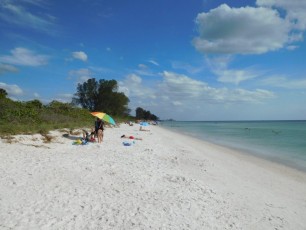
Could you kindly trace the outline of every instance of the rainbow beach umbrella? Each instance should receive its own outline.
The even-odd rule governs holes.
[[[117,125],[116,124],[113,118],[107,114],[102,112],[91,112],[91,116],[92,115],[101,119],[102,120],[107,122],[113,125]]]

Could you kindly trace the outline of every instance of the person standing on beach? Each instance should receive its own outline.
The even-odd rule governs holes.
[[[101,143],[103,140],[104,123],[100,118],[97,118],[97,120],[95,122],[95,133],[98,138],[98,143]]]

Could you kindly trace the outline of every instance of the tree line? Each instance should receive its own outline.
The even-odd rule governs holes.
[[[140,107],[137,107],[136,110],[136,119],[143,120],[152,120],[156,121],[160,119],[155,115],[150,113],[152,112],[148,111],[147,111]]]
[[[0,88],[0,133],[12,133],[20,131],[31,132],[31,130],[34,132],[43,132],[48,129],[54,129],[68,127],[74,127],[91,124],[92,122],[92,116],[89,116],[89,111],[101,111],[109,114],[117,121],[131,120],[133,117],[129,115],[131,111],[128,107],[129,98],[123,93],[118,91],[118,85],[116,80],[104,80],[104,79],[97,81],[93,78],[83,83],[79,83],[71,103],[64,103],[57,101],[53,101],[45,105],[38,100],[33,100],[24,102],[14,101],[8,98],[6,90]],[[135,119],[154,120],[158,120],[158,117],[139,107],[136,110],[136,115]]]

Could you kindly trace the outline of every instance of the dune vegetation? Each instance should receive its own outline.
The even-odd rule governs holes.
[[[93,127],[94,118],[89,112],[100,111],[111,115],[117,124],[126,121],[133,121],[141,119],[150,120],[157,120],[158,118],[153,114],[139,107],[136,110],[136,118],[130,115],[131,110],[128,107],[129,98],[117,90],[118,88],[116,80],[101,80],[89,79],[88,81],[78,85],[76,92],[70,104],[54,100],[47,104],[44,104],[37,99],[29,101],[15,101],[9,98],[6,90],[0,88],[0,135],[28,134],[37,133],[46,134],[51,130],[64,128],[73,129],[83,127]]]

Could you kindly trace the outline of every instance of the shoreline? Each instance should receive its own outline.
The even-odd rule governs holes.
[[[301,161],[305,164],[300,164],[301,160],[296,159],[292,160],[289,155],[282,151],[281,150],[280,155],[277,154],[279,150],[273,150],[260,147],[258,151],[256,146],[241,145],[235,144],[231,144],[231,142],[225,141],[216,141],[201,137],[195,136],[197,135],[187,131],[179,134],[185,135],[189,137],[197,139],[197,140],[212,144],[217,146],[221,146],[227,149],[230,149],[243,155],[253,156],[256,159],[261,159],[267,161],[293,169],[301,172],[306,174],[306,160]],[[167,126],[162,126],[161,124],[160,128],[161,127],[167,130],[175,133],[181,131],[179,130],[172,129]],[[294,120],[293,122],[300,122]],[[224,121],[227,122],[232,122],[230,121]],[[245,122],[244,120],[240,122]],[[271,122],[270,120],[266,122]],[[274,122],[279,122],[278,120]],[[249,122],[251,121],[246,121]]]
[[[279,173],[290,172],[290,174],[295,174],[295,173],[299,175],[306,176],[306,171],[303,170],[283,163],[283,162],[279,161],[275,161],[271,159],[268,157],[262,157],[253,152],[253,153],[249,151],[246,149],[235,147],[231,147],[229,146],[211,142],[207,140],[204,140],[195,136],[189,135],[185,133],[179,133],[179,134],[172,130],[164,127],[158,127],[163,129],[167,132],[180,135],[187,139],[192,140],[196,143],[201,143],[210,147],[219,149],[222,152],[227,152],[222,154],[229,154],[234,157],[248,162],[263,166],[267,169],[274,170]]]
[[[106,128],[103,144],[93,143],[82,146],[71,145],[77,137],[66,138],[58,131],[51,132],[53,138],[51,143],[45,143],[40,139],[40,135],[21,135],[17,137],[18,143],[9,144],[0,139],[0,216],[0,226],[4,228],[33,229],[218,229],[304,229],[306,225],[303,217],[306,213],[306,174],[295,170],[245,155],[234,150],[219,146],[157,126],[148,126],[149,132],[139,131],[138,127],[121,124],[119,128]],[[142,140],[124,140],[120,138],[124,134],[142,138]],[[131,146],[123,146],[124,141],[132,142]]]

